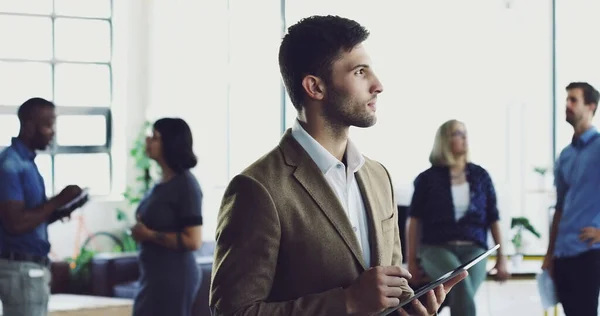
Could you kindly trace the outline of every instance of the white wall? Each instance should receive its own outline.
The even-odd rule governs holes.
[[[505,242],[509,250],[511,234],[509,228],[511,217],[526,215],[543,234],[543,240],[530,240],[530,252],[541,253],[545,252],[548,224],[546,207],[551,203],[549,191],[538,193],[537,180],[533,166],[552,166],[551,91],[551,24],[550,1],[512,1],[512,6],[508,9],[504,0],[490,1],[467,0],[447,1],[437,0],[392,2],[383,0],[373,0],[366,8],[361,0],[288,0],[288,23],[294,23],[302,17],[317,14],[336,14],[355,19],[372,31],[366,46],[373,60],[375,69],[385,88],[378,101],[378,123],[370,129],[353,129],[351,136],[365,154],[382,162],[391,171],[400,204],[409,205],[412,192],[412,182],[418,173],[429,167],[428,157],[437,127],[445,121],[454,118],[464,121],[467,125],[472,160],[489,171],[495,183],[504,231]]]
[[[232,177],[277,144],[280,135],[280,80],[277,62],[277,52],[281,34],[281,22],[279,12],[279,0],[254,1],[236,0],[208,0],[204,1],[155,1],[151,7],[152,28],[150,32],[150,62],[148,116],[151,120],[166,116],[180,116],[190,124],[194,137],[194,149],[199,159],[198,166],[193,170],[201,185],[204,193],[203,210],[203,239],[214,241],[217,215],[224,189]],[[248,12],[262,12],[259,17]]]

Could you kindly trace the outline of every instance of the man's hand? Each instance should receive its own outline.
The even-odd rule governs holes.
[[[600,242],[600,229],[593,227],[586,227],[581,230],[580,236],[579,234],[579,239],[584,242],[587,242],[590,247],[595,244]]]
[[[469,274],[465,271],[443,284],[430,291],[424,295],[426,302],[424,306],[419,299],[412,300],[410,307],[399,309],[399,314],[403,316],[427,316],[436,315],[441,305],[444,301],[447,295],[456,284],[464,279]]]
[[[69,221],[73,212],[78,209],[84,205],[88,202],[89,198],[87,195],[86,197],[82,199],[67,209],[63,209],[55,211],[55,215],[62,223]]]
[[[82,190],[79,186],[75,185],[68,185],[55,197],[59,205],[58,207],[62,207],[63,206],[75,198],[80,194],[81,194]]]
[[[503,282],[510,278],[510,273],[509,273],[507,268],[506,257],[502,255],[499,255],[494,268],[496,270],[496,274],[494,276],[495,279],[500,282]]]
[[[385,309],[399,305],[403,291],[401,286],[407,286],[407,279],[412,278],[406,269],[396,266],[379,266],[370,269],[361,274],[354,284],[345,289],[347,313],[351,315],[370,315],[381,312]]]
[[[554,269],[553,260],[553,255],[549,254],[547,254],[544,258],[544,260],[542,264],[542,270],[547,271],[551,278],[553,278],[553,267]]]

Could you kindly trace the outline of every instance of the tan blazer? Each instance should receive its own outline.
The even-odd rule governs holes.
[[[214,315],[294,315],[329,316],[346,315],[346,310],[343,289],[352,284],[367,267],[362,260],[361,249],[343,207],[321,171],[288,130],[277,147],[232,179],[225,193],[219,214],[210,298],[210,303]],[[357,173],[357,180],[366,208],[373,266],[402,265],[398,223],[397,207],[393,197],[392,185],[387,170],[378,162],[365,158],[366,162]],[[413,293],[408,285],[404,284],[407,298]]]

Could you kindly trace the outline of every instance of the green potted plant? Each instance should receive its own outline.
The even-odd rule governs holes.
[[[513,264],[517,266],[522,261],[523,257],[523,232],[528,231],[539,239],[541,235],[531,224],[527,217],[513,217],[511,220],[511,229],[515,232],[511,241],[513,245],[515,250],[515,254],[513,257]]]
[[[145,146],[146,131],[152,126],[150,122],[146,121],[143,126],[130,151],[130,156],[134,159],[137,173],[136,180],[134,184],[127,187],[123,195],[127,203],[127,207],[130,211],[135,210],[149,189],[153,181],[151,176],[151,172],[155,167],[151,159],[147,158]],[[137,251],[137,244],[128,232],[130,227],[134,224],[130,219],[127,212],[122,208],[116,208],[116,220],[124,224],[124,230],[121,236],[125,251]]]
[[[538,184],[539,190],[545,190],[547,187],[547,179],[546,175],[549,169],[550,168],[539,166],[535,166],[533,169],[534,172],[538,174]]]

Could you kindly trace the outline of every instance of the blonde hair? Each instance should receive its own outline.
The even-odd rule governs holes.
[[[453,128],[458,124],[466,125],[464,123],[455,119],[453,119],[445,122],[438,128],[434,139],[434,143],[429,158],[430,163],[434,166],[454,166],[457,162],[452,152],[450,143],[452,136]],[[466,161],[469,161],[468,154],[468,149],[466,155]]]

